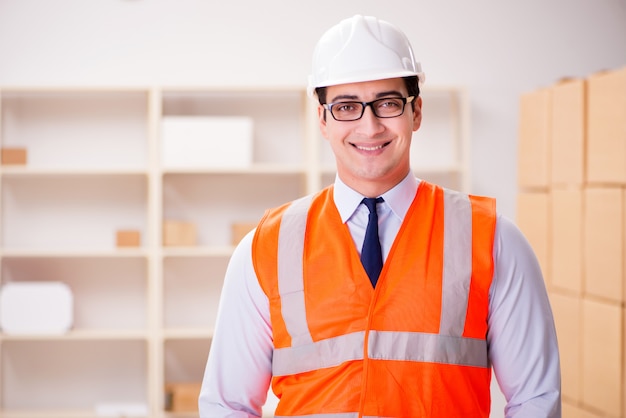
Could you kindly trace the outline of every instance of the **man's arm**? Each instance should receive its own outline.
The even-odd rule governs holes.
[[[489,328],[488,334],[489,354],[498,383],[507,401],[505,412],[507,418],[561,418],[560,373],[559,356],[554,322],[541,270],[534,253],[524,236],[512,222],[500,215],[497,222],[494,249],[494,277],[490,293]]]
[[[252,265],[251,248],[253,233],[251,231],[240,243],[235,250],[228,265],[221,296],[214,336],[212,340],[199,400],[200,418],[239,417],[256,417],[261,416],[262,407],[265,402],[271,378],[273,344],[268,301],[259,284]]]

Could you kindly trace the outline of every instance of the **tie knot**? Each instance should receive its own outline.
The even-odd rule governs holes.
[[[383,202],[385,200],[381,197],[377,197],[379,198],[364,198],[362,201],[363,205],[364,203],[368,209],[370,213],[376,213],[376,204],[379,203]]]

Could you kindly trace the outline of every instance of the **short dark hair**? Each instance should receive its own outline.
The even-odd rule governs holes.
[[[418,97],[420,93],[419,84],[419,80],[417,76],[409,76],[403,77],[407,90],[409,96],[413,96]],[[327,101],[327,87],[319,87],[315,89],[320,104],[325,104]],[[412,105],[415,103],[413,101]]]

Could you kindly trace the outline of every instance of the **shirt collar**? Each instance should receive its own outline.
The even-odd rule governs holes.
[[[401,220],[403,220],[415,196],[420,180],[416,178],[412,173],[409,173],[401,182],[388,191],[381,195],[394,214]],[[364,196],[347,186],[337,175],[335,178],[333,194],[334,202],[340,214],[343,223],[345,223],[353,214],[361,202]]]

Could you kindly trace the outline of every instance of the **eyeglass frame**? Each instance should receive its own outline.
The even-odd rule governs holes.
[[[361,102],[354,100],[341,101],[330,103],[326,103],[322,105],[324,109],[329,111],[334,120],[341,122],[348,122],[360,120],[363,116],[365,111],[368,106],[370,107],[374,116],[384,119],[395,118],[403,115],[407,104],[411,103],[415,100],[417,96],[413,95],[414,96],[400,97],[387,97],[376,99],[372,101],[368,102]],[[400,99],[403,103],[402,111],[398,115],[392,116],[379,116],[377,113],[373,104],[377,102],[391,99]],[[334,114],[332,110],[333,106],[337,105],[346,104],[350,103],[358,104],[362,105],[361,113],[358,118],[352,119],[337,119]]]

